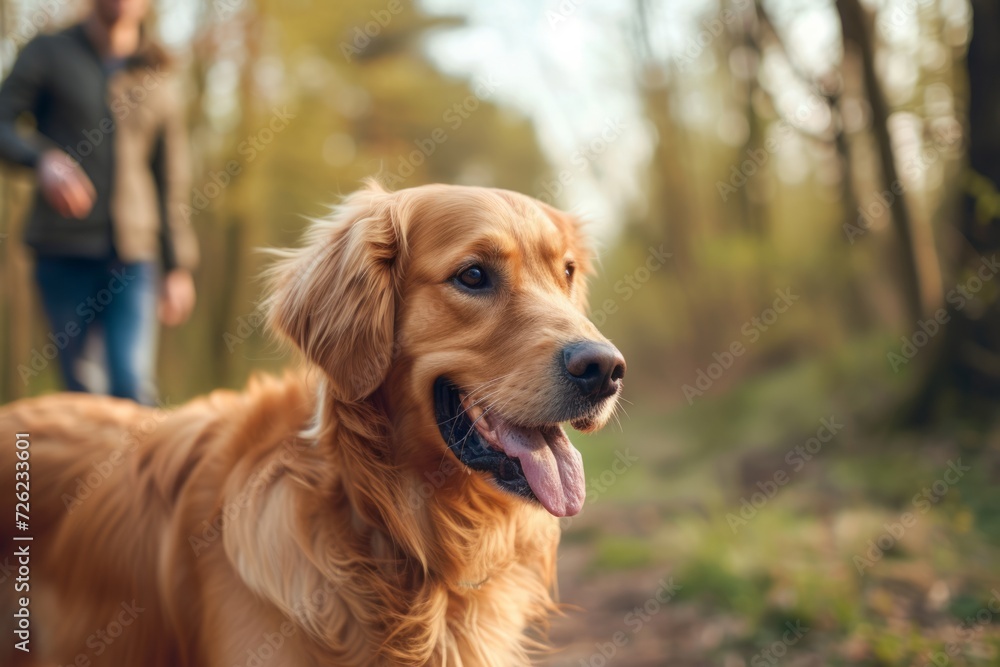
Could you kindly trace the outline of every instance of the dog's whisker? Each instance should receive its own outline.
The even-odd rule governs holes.
[[[620,403],[615,403],[615,404],[606,418],[606,423],[608,423],[613,419],[617,424],[620,430],[623,432],[622,425],[618,413],[621,408],[622,410]]]
[[[460,454],[464,453],[464,449],[465,443],[472,434],[476,424],[492,410],[497,406],[495,402],[485,408],[481,414],[476,419],[473,423],[472,426],[467,434],[460,444],[461,445]],[[509,403],[511,399],[509,399],[505,402],[504,407]],[[495,391],[490,394],[494,395],[499,392]]]
[[[618,415],[617,414],[617,410],[610,415],[614,418],[614,419],[619,429],[624,434],[624,430]]]
[[[483,392],[488,386],[491,390],[487,395],[473,402],[469,407],[464,409],[463,413],[467,411],[469,408],[477,406],[489,397],[495,395],[499,390],[495,385],[512,376],[515,373],[509,373],[480,384],[473,390],[466,392],[466,397],[471,399],[477,392]]]
[[[492,392],[467,407],[463,406],[462,410],[453,417],[450,417],[442,422],[438,422],[438,428],[446,425],[450,422],[452,422],[452,435],[454,435],[455,430],[455,426],[457,426],[462,416],[463,416],[470,410],[497,393],[498,392]]]
[[[473,407],[477,404],[473,404],[468,407],[462,406],[463,409],[459,413],[443,422],[439,422],[437,425],[440,427],[445,425],[448,421],[456,421],[457,423],[458,418],[467,412],[469,408]],[[480,390],[484,386],[480,385]],[[487,383],[483,383],[484,385]]]
[[[486,416],[493,407],[495,407],[495,403],[486,407],[480,415],[476,419],[473,423],[469,431],[461,443],[461,452],[464,453],[464,446],[469,437],[474,431],[475,426],[482,418]],[[494,392],[490,395],[496,394],[498,392]]]
[[[459,422],[460,417],[466,414],[468,410],[488,400],[493,396],[499,393],[500,389],[495,389],[485,395],[468,407],[463,407],[462,411],[453,417],[437,425],[440,427],[452,421],[452,428],[449,439],[452,439],[454,435],[454,429]],[[514,374],[512,372],[482,383],[476,390],[483,390],[487,384],[494,384]],[[464,453],[464,447],[465,443],[473,431],[471,428],[459,444],[460,446],[459,457]],[[443,463],[448,454],[447,449],[442,455],[441,461],[439,463],[439,468]],[[478,420],[489,411],[488,407],[477,419],[472,425],[473,429]]]
[[[491,378],[469,389],[467,392],[470,396],[488,386],[493,385],[513,375],[513,373],[508,373]]]
[[[454,421],[457,425],[458,418],[467,413],[470,409],[479,405],[484,401],[497,394],[500,389],[495,389],[478,400],[474,402],[467,407],[463,405],[463,409],[457,414],[444,422],[438,423],[439,427],[444,426],[449,421]],[[509,374],[496,379],[497,382],[513,374]],[[480,389],[484,388],[481,384]],[[467,396],[471,396],[470,392]]]

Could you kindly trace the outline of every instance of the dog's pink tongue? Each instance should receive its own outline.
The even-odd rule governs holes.
[[[572,444],[560,426],[548,427],[541,429],[520,427],[504,423],[498,424],[494,432],[497,441],[508,456],[519,460],[529,484],[536,497],[551,514],[560,517],[577,515],[584,503],[586,492],[582,456]]]

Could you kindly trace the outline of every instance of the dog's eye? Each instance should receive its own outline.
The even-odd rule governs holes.
[[[458,274],[456,278],[464,287],[477,290],[489,287],[489,281],[487,273],[485,269],[478,265],[472,265]]]
[[[565,267],[565,274],[568,280],[572,282],[576,270],[576,266],[572,262],[568,262]]]

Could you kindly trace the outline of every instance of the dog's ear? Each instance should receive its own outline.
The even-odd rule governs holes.
[[[305,246],[297,250],[277,252],[282,258],[270,272],[272,288],[267,310],[270,327],[291,339],[309,359],[326,373],[338,398],[347,401],[357,401],[371,394],[384,380],[392,358],[394,331],[396,275],[403,239],[403,229],[394,206],[394,196],[371,182],[366,188],[347,197],[328,218],[315,221],[306,235]]]
[[[556,208],[546,203],[539,201],[539,205],[546,214],[566,237],[574,259],[576,269],[573,295],[573,299],[579,309],[586,313],[589,309],[587,280],[594,274],[593,263],[593,254],[588,235],[584,229],[584,223],[577,217]]]

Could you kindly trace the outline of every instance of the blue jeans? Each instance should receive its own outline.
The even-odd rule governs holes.
[[[37,257],[36,278],[51,328],[50,336],[59,349],[59,363],[67,389],[71,391],[88,391],[78,372],[78,361],[82,358],[88,336],[99,328],[103,334],[109,391],[113,395],[151,405],[156,401],[155,376],[156,337],[158,332],[156,313],[159,288],[158,267],[152,262],[124,264],[116,259],[95,260],[91,259]]]

